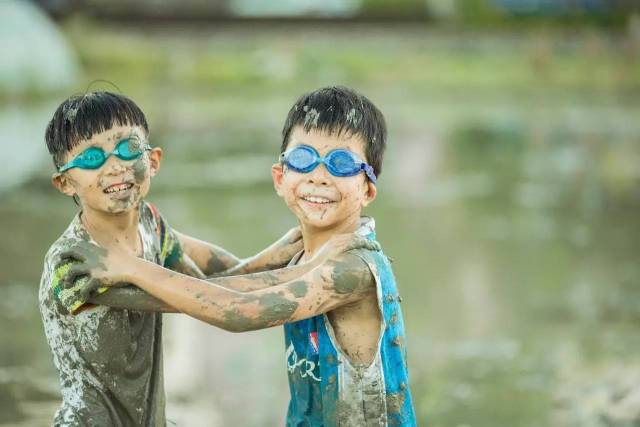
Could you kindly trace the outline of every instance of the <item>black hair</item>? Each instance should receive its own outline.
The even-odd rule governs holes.
[[[286,151],[293,128],[301,125],[307,132],[313,128],[330,133],[356,135],[361,137],[365,143],[366,162],[373,167],[376,177],[381,174],[383,156],[386,146],[387,133],[385,120],[383,115],[380,111],[369,99],[353,90],[342,86],[332,86],[318,89],[303,95],[298,99],[288,113],[282,132],[281,152]]]
[[[53,157],[54,165],[58,168],[64,163],[65,155],[83,140],[90,139],[94,134],[103,132],[116,125],[122,125],[139,126],[143,128],[146,136],[148,136],[148,126],[144,112],[131,100],[123,95],[105,91],[97,91],[69,97],[57,108],[45,131],[45,141],[49,152]]]

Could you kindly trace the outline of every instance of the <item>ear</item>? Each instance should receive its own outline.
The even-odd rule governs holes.
[[[64,194],[68,196],[73,196],[77,193],[75,189],[71,183],[69,177],[65,174],[56,172],[52,176],[51,181],[53,186],[59,191]]]
[[[377,195],[377,189],[376,185],[372,183],[369,179],[365,179],[366,183],[364,191],[366,192],[365,196],[363,200],[363,207],[367,207],[370,203],[374,201]]]
[[[274,163],[271,168],[271,174],[275,190],[278,195],[282,198],[282,193],[281,189],[284,176],[284,169],[282,163]]]
[[[150,176],[152,177],[156,175],[160,169],[161,162],[163,155],[163,150],[159,147],[155,147],[150,150],[149,154],[150,166]]]

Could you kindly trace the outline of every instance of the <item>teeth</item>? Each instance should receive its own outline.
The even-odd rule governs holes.
[[[313,203],[317,203],[322,204],[330,203],[333,201],[327,198],[315,196],[303,196],[302,198],[306,201]]]
[[[128,183],[124,183],[122,184],[114,185],[104,190],[107,193],[113,193],[126,190],[132,187],[132,184]]]

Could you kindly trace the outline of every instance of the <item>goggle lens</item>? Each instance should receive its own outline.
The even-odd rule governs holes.
[[[317,162],[317,157],[314,152],[306,147],[302,146],[298,146],[291,151],[287,156],[287,160],[290,166],[294,169],[301,172],[310,172],[315,166]]]
[[[357,174],[360,172],[360,168],[356,161],[351,153],[345,150],[335,150],[325,159],[325,162],[332,173],[339,176],[352,176]]]
[[[95,147],[91,147],[86,150],[80,154],[78,163],[84,168],[89,169],[96,169],[100,167],[105,162],[106,158],[106,154],[102,149]]]
[[[113,153],[115,155],[119,158],[123,160],[132,160],[138,157],[143,153],[143,149],[142,144],[137,138],[129,138],[118,143]]]

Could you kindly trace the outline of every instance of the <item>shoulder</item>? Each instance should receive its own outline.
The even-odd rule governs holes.
[[[63,252],[70,248],[76,243],[82,241],[89,241],[90,237],[86,231],[82,226],[78,217],[75,217],[67,228],[49,248],[45,256],[45,269],[53,267],[60,261],[60,257]]]
[[[375,270],[371,269],[376,265],[369,261],[368,251],[358,249],[346,252],[338,256],[333,260],[329,262],[331,269],[331,279],[334,289],[339,293],[366,292],[376,288]]]
[[[40,297],[41,301],[52,292],[56,295],[60,292],[59,281],[63,277],[71,266],[71,261],[64,261],[62,257],[63,253],[77,243],[81,241],[89,241],[89,236],[81,226],[80,222],[74,219],[66,230],[50,247],[45,256],[43,270],[40,285]]]

